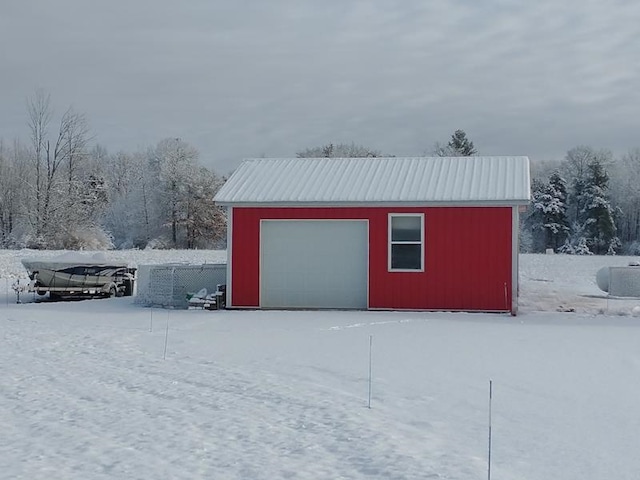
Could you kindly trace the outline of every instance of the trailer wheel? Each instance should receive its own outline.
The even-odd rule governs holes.
[[[34,284],[35,290],[38,295],[43,296],[47,294],[46,290],[41,290],[37,287],[39,287],[43,285],[38,281],[37,280]]]

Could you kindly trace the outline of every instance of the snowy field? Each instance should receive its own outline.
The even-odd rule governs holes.
[[[521,311],[518,317],[491,314],[392,312],[171,311],[138,307],[130,297],[72,302],[16,304],[10,285],[18,278],[26,279],[20,258],[39,255],[31,251],[0,251],[0,478],[5,479],[487,479],[489,380],[493,381],[491,478],[506,480],[638,480],[640,472],[640,319],[631,313],[640,302],[608,300],[595,284],[595,274],[602,265],[628,265],[630,257],[521,256]],[[224,252],[111,252],[107,255],[139,264],[190,261],[196,263],[224,261]],[[372,408],[367,408],[370,337],[372,341]]]

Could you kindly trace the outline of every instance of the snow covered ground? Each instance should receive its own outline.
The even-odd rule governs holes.
[[[492,478],[508,480],[591,479],[637,480],[640,470],[640,319],[631,314],[640,301],[607,300],[595,283],[595,274],[602,265],[627,265],[630,257],[521,256],[521,315],[515,316],[485,314],[400,312],[173,311],[138,307],[130,297],[76,302],[16,304],[10,284],[26,275],[19,258],[39,255],[28,251],[0,251],[0,478],[13,479],[365,479],[487,479],[489,380],[493,381],[492,426]],[[107,253],[138,264],[189,261],[200,263],[224,260],[224,252],[139,251]],[[369,338],[372,342],[372,409],[368,408]]]

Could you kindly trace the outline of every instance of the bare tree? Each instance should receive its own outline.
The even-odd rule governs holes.
[[[85,160],[88,153],[87,146],[89,139],[89,132],[88,123],[84,115],[76,112],[70,107],[62,117],[60,129],[60,139],[63,144],[60,153],[60,157],[64,159],[66,163],[69,194],[71,195],[74,183],[77,181],[77,176],[80,163]]]
[[[152,239],[160,235],[163,223],[160,217],[162,198],[161,192],[162,188],[157,170],[156,153],[155,149],[151,148],[146,151],[142,151],[131,154],[124,152],[108,155],[101,161],[104,173],[107,201],[104,217],[104,226],[112,233],[116,247],[134,247],[143,248],[147,246]]]
[[[32,162],[35,172],[35,178],[30,187],[35,200],[31,216],[31,222],[34,229],[35,241],[34,246],[64,246],[65,226],[76,226],[75,219],[68,216],[77,211],[74,202],[78,200],[75,177],[79,162],[83,158],[88,141],[88,126],[84,115],[76,113],[71,107],[62,116],[54,144],[48,139],[50,124],[53,114],[49,95],[38,89],[33,98],[27,100],[28,119],[32,148]],[[60,171],[65,164],[67,168],[67,177],[63,178]]]
[[[163,187],[162,194],[167,211],[167,223],[171,231],[171,243],[175,248],[178,244],[178,228],[185,217],[185,206],[187,201],[189,180],[194,176],[198,154],[197,150],[179,138],[170,138],[160,141],[156,148],[155,157],[160,181]]]
[[[45,213],[43,203],[44,192],[46,183],[44,173],[44,159],[48,144],[47,140],[49,125],[52,117],[52,113],[50,103],[50,96],[42,90],[37,90],[34,96],[27,100],[28,118],[28,125],[30,132],[30,137],[33,149],[32,156],[32,161],[35,168],[35,177],[31,186],[31,189],[35,199],[35,203],[32,215],[32,224],[34,228],[36,238],[41,238],[43,234],[45,219]]]
[[[353,143],[347,144],[344,143],[335,145],[331,143],[319,147],[309,148],[299,152],[296,154],[298,158],[346,158],[381,157],[383,156],[380,151],[375,150]]]
[[[30,228],[25,216],[31,198],[29,194],[29,183],[32,173],[30,169],[28,149],[16,139],[9,146],[0,139],[0,246],[21,246],[21,239]]]
[[[635,148],[624,154],[620,160],[612,165],[611,172],[611,189],[612,203],[619,207],[621,212],[619,220],[619,236],[622,241],[628,243],[635,242],[636,246],[640,238],[640,148]],[[637,254],[638,252],[637,246],[628,253]]]
[[[205,248],[219,245],[225,239],[226,225],[226,217],[223,209],[215,204],[213,200],[216,192],[222,185],[224,181],[202,166],[196,170],[194,177],[188,182],[184,218],[182,222],[184,226],[186,235],[186,248]]]

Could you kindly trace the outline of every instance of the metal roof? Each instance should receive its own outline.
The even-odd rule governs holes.
[[[215,197],[215,202],[220,205],[288,205],[421,204],[491,204],[508,205],[527,204],[530,199],[530,184],[529,161],[527,156],[501,157],[476,156],[472,157],[310,158],[265,158],[245,160],[221,188]]]

